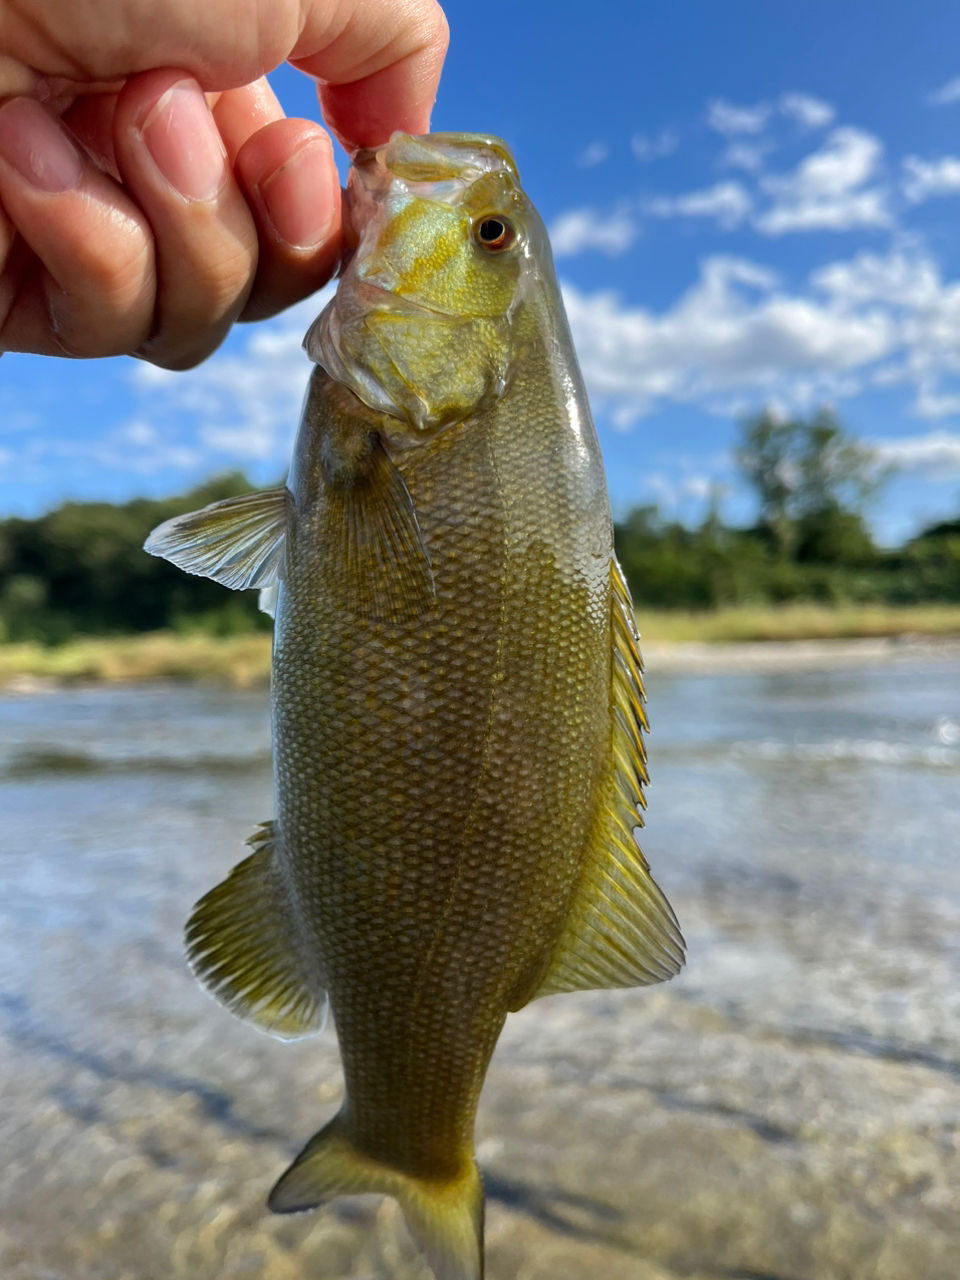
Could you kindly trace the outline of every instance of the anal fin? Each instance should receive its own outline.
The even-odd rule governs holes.
[[[196,905],[186,927],[187,952],[192,969],[205,988],[228,1009],[281,1039],[294,1039],[321,1031],[326,1018],[327,996],[304,951],[275,858],[278,837],[273,823],[264,823],[247,843],[255,850]]]
[[[648,781],[642,731],[648,729],[643,703],[642,665],[629,590],[615,558],[611,564],[611,637],[613,648],[611,696],[611,741],[608,768],[601,788],[590,842],[585,854],[580,878],[546,974],[532,998],[567,991],[629,987],[653,984],[676,976],[684,962],[684,942],[672,909],[652,877],[634,834],[644,802],[642,787]]]

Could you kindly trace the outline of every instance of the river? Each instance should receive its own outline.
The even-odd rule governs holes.
[[[643,846],[689,941],[688,967],[674,983],[651,990],[552,997],[510,1018],[490,1072],[477,1128],[488,1193],[489,1280],[732,1280],[957,1280],[960,1256],[960,660],[947,654],[831,667],[649,675],[652,789]],[[389,1201],[342,1201],[314,1215],[279,1220],[264,1213],[264,1196],[291,1156],[335,1109],[341,1085],[334,1036],[282,1045],[237,1022],[198,990],[183,961],[180,930],[192,903],[243,856],[242,840],[272,812],[266,694],[196,686],[127,686],[0,694],[0,1150],[0,1273],[11,1280],[416,1280],[426,1277]]]

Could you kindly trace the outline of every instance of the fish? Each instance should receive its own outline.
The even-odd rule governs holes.
[[[342,1107],[279,1178],[267,1202],[279,1214],[312,1209],[339,1195],[373,1192],[395,1197],[436,1280],[479,1280],[483,1273],[483,1187],[474,1152],[474,1121],[485,1073],[508,1013],[555,993],[647,985],[670,979],[685,961],[677,920],[637,844],[647,777],[642,663],[629,589],[614,554],[611,516],[599,448],[544,229],[502,140],[470,133],[394,134],[383,147],[356,152],[348,178],[345,236],[354,246],[332,297],[303,343],[313,364],[288,481],[278,488],[227,500],[160,525],[145,550],[234,589],[256,588],[275,619],[271,681],[276,813],[250,837],[251,854],[197,904],[186,928],[188,958],[200,982],[230,1010],[275,1035],[292,1039],[320,1031],[330,1005],[346,1079]]]

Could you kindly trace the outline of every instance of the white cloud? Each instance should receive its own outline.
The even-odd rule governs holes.
[[[949,417],[956,417],[960,412],[960,396],[957,392],[949,393],[940,392],[935,385],[924,382],[919,387],[915,409],[918,416],[933,419]]]
[[[876,304],[894,307],[916,314],[941,306],[952,288],[941,283],[935,264],[925,256],[896,251],[884,256],[861,252],[851,259],[833,263],[818,269],[811,276],[811,284],[847,308]]]
[[[697,498],[704,499],[710,496],[715,485],[712,477],[704,475],[693,475],[685,478],[681,486],[683,494]]]
[[[594,167],[607,159],[609,155],[609,146],[604,141],[594,141],[588,145],[578,157],[578,165],[587,168]]]
[[[770,267],[738,257],[716,256],[705,259],[693,284],[662,311],[628,305],[611,292],[587,293],[566,285],[564,293],[584,373],[595,402],[621,427],[664,402],[691,404],[726,416],[775,400],[787,410],[806,411],[825,400],[836,402],[874,386],[899,384],[913,392],[912,412],[928,419],[960,418],[960,280],[944,280],[935,262],[920,250],[901,247],[884,254],[862,253],[822,266],[797,287],[789,287]],[[255,468],[266,478],[280,474],[287,462],[309,364],[300,347],[303,333],[330,291],[253,330],[237,330],[226,348],[190,374],[172,374],[138,364],[133,381],[141,393],[135,416],[97,444],[96,462],[148,474],[168,467],[197,473],[231,465]],[[902,465],[944,469],[956,466],[959,435],[940,428],[925,436],[881,442],[883,456]],[[688,470],[692,477],[704,470],[703,463]],[[593,226],[606,220],[590,214]]]
[[[158,436],[157,429],[149,423],[135,420],[122,429],[122,438],[130,444],[138,446],[152,446],[157,442]]]
[[[750,172],[756,172],[762,168],[766,154],[772,149],[772,144],[764,141],[752,142],[739,141],[730,143],[720,157],[720,164],[727,167],[740,168]]]
[[[614,293],[583,294],[567,285],[564,294],[584,372],[592,393],[611,406],[614,418],[623,426],[662,400],[716,405],[718,396],[733,393],[780,394],[793,403],[835,394],[842,376],[880,359],[895,347],[895,323],[879,308],[852,309],[823,297],[790,295],[781,289],[772,271],[741,259],[714,256],[702,263],[699,281],[660,316],[643,309],[624,306]]]
[[[660,197],[649,201],[644,207],[649,214],[660,217],[674,217],[678,216],[715,218],[724,229],[732,229],[741,223],[751,211],[752,203],[750,195],[738,182],[723,182],[709,188],[674,197]]]
[[[585,294],[567,285],[563,289],[581,361],[591,392],[622,427],[663,402],[695,403],[711,412],[738,413],[772,399],[788,409],[806,409],[821,401],[844,399],[871,387],[901,384],[913,389],[912,413],[930,419],[960,416],[960,281],[943,281],[934,261],[919,252],[900,249],[884,255],[862,253],[814,271],[801,289],[787,290],[769,268],[735,257],[706,258],[694,285],[661,313],[626,305],[613,293]],[[952,458],[953,438],[942,434],[929,437],[942,459]]]
[[[757,229],[770,236],[818,230],[842,231],[867,227],[890,227],[893,221],[888,204],[888,194],[882,186],[868,184],[878,177],[883,148],[876,137],[856,128],[840,127],[831,132],[821,148],[804,158],[791,174],[763,178],[761,185],[773,201],[772,206],[755,219]]]
[[[793,92],[783,94],[778,102],[782,113],[792,118],[804,128],[814,129],[828,126],[834,120],[835,110],[831,104],[807,94]]]
[[[880,460],[902,469],[926,471],[952,475],[960,474],[960,434],[937,430],[921,436],[874,440],[870,445]]]
[[[110,430],[102,436],[44,440],[40,449],[32,451],[34,458],[44,456],[70,462],[72,467],[91,466],[99,471],[110,470],[146,476],[169,470],[190,472],[202,469],[206,460],[202,450],[172,439],[146,421],[136,419]]]
[[[652,136],[637,134],[631,139],[631,149],[636,159],[642,162],[648,162],[672,154],[677,148],[679,144],[679,138],[673,130],[665,129]]]
[[[956,76],[947,82],[937,90],[933,91],[928,97],[928,103],[935,106],[948,105],[960,101],[960,76]]]
[[[584,208],[568,211],[558,216],[550,226],[549,233],[554,255],[558,258],[572,256],[588,250],[598,250],[611,256],[622,254],[631,246],[639,231],[635,222],[625,211],[616,211],[606,216],[594,210]]]
[[[960,391],[955,382],[960,373],[960,281],[943,281],[934,261],[922,255],[896,251],[884,257],[863,253],[846,263],[834,264],[815,273],[811,282],[833,299],[835,305],[856,312],[870,307],[882,309],[897,326],[898,338],[893,354],[894,360],[878,368],[874,381],[881,385],[909,383],[916,389],[912,412],[921,417],[936,419],[960,415]]]
[[[133,371],[133,384],[143,395],[136,421],[128,429],[130,443],[150,448],[149,432],[166,439],[185,422],[190,424],[191,438],[177,446],[171,441],[166,448],[182,447],[194,451],[191,459],[185,454],[181,465],[190,466],[202,459],[208,466],[268,464],[280,469],[288,462],[307,378],[312,366],[301,349],[303,334],[333,292],[333,284],[275,319],[248,330],[235,330],[246,338],[238,352],[235,341],[196,369],[183,373],[173,373],[140,363]]]
[[[676,476],[669,476],[663,472],[652,472],[644,476],[645,487],[654,495],[659,506],[676,510],[691,500],[702,507],[702,503],[716,492],[716,481],[714,477],[701,473]]]
[[[197,469],[203,460],[202,450],[190,445],[170,439],[154,425],[144,420],[134,419],[111,433],[103,441],[91,441],[90,457],[99,465],[122,470],[128,470],[143,475],[152,475],[169,469],[189,472]]]
[[[765,103],[760,103],[753,106],[738,106],[721,99],[714,99],[708,103],[707,122],[709,127],[724,135],[741,134],[758,134],[762,131],[771,113],[771,107]]]
[[[911,202],[920,203],[932,197],[960,192],[960,158],[953,156],[946,156],[934,161],[925,161],[915,156],[908,156],[903,161],[903,167],[906,172],[903,182],[904,193]]]

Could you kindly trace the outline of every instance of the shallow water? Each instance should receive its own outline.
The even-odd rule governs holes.
[[[957,1280],[960,1259],[960,662],[908,659],[852,669],[649,677],[652,786],[644,849],[679,916],[690,946],[686,972],[665,989],[551,998],[510,1019],[491,1071],[478,1126],[490,1200],[488,1235],[492,1278],[762,1276],[791,1280]],[[282,1046],[236,1022],[198,991],[182,960],[181,925],[192,903],[242,856],[242,840],[272,812],[266,695],[200,687],[82,689],[0,697],[0,878],[0,1034],[3,1038],[0,1193],[0,1267],[5,1277],[137,1277],[418,1277],[423,1274],[390,1208],[344,1203],[307,1219],[275,1220],[262,1214],[263,1196],[287,1159],[334,1108],[340,1080],[333,1038]]]

